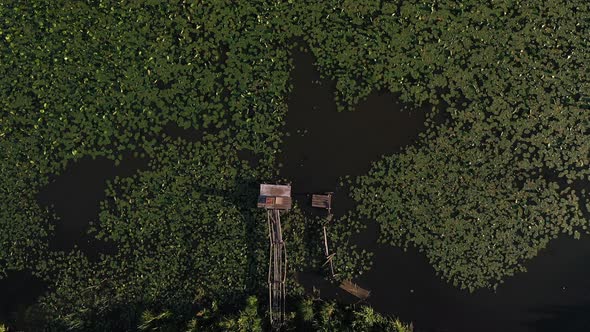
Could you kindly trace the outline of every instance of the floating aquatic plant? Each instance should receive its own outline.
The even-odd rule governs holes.
[[[363,227],[358,221],[367,216],[380,222],[381,240],[394,245],[420,247],[443,278],[463,288],[492,287],[518,271],[554,237],[564,232],[578,238],[587,231],[588,194],[577,190],[590,179],[589,70],[589,4],[584,1],[496,1],[492,4],[479,1],[367,1],[166,3],[151,1],[130,3],[51,1],[0,5],[0,194],[0,273],[28,268],[52,284],[42,304],[55,311],[59,328],[84,328],[97,317],[124,317],[130,330],[142,311],[125,312],[128,302],[156,301],[154,312],[165,312],[163,305],[176,303],[175,314],[208,297],[229,302],[259,287],[266,268],[265,233],[262,213],[251,207],[257,182],[274,179],[289,91],[290,53],[293,40],[303,39],[316,58],[321,75],[336,79],[335,101],[340,109],[349,109],[377,89],[402,95],[402,100],[416,105],[429,103],[442,109],[447,121],[439,122],[432,116],[417,145],[375,163],[372,170],[353,185],[352,194],[359,204],[357,210],[330,231],[340,250],[334,261],[347,277],[359,273],[370,256],[349,244],[352,234]],[[47,253],[53,226],[49,213],[38,206],[34,197],[50,176],[63,172],[69,164],[86,156],[109,158],[117,162],[130,151],[152,159],[150,170],[112,183],[92,235],[115,245],[117,252],[92,262],[83,252]],[[285,222],[295,268],[314,261],[316,239],[297,236],[319,225],[315,221],[301,227],[303,216],[295,212]],[[161,140],[163,128],[170,123],[203,134],[197,142]],[[257,155],[260,162],[254,170],[238,159],[238,149]],[[96,298],[76,295],[98,289]]]

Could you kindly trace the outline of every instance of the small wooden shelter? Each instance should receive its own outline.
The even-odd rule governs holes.
[[[327,209],[329,214],[330,212],[331,214],[331,207],[332,193],[329,193],[325,194],[313,194],[312,197],[312,207]]]
[[[260,208],[270,209],[285,210],[290,210],[292,205],[291,190],[291,185],[280,185],[260,184],[260,193],[257,206]]]

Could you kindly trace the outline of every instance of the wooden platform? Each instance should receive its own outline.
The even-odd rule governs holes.
[[[329,212],[331,209],[331,194],[322,195],[320,194],[313,194],[312,197],[312,207],[323,208],[328,210]]]
[[[363,300],[367,299],[370,295],[370,291],[367,290],[360,287],[354,283],[349,280],[344,280],[339,287],[344,290],[356,297]]]
[[[292,207],[292,197],[277,197],[259,196],[257,207],[269,209],[288,210]]]

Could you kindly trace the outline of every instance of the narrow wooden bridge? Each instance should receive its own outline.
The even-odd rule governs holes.
[[[260,194],[257,207],[267,209],[267,221],[269,232],[269,269],[268,273],[269,295],[269,313],[271,325],[275,329],[280,329],[284,322],[285,316],[286,278],[287,260],[287,254],[284,241],[282,235],[282,228],[280,218],[280,213],[290,209],[292,204],[291,193],[291,187],[286,185],[276,185],[260,184]]]

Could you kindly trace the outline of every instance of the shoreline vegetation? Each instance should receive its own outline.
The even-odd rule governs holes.
[[[208,322],[211,330],[264,330],[267,240],[263,214],[255,208],[257,183],[280,180],[277,159],[281,151],[291,83],[293,40],[302,40],[314,57],[321,75],[336,81],[334,100],[340,111],[350,111],[373,91],[388,91],[412,106],[433,105],[417,143],[375,162],[368,173],[342,182],[358,205],[330,227],[328,235],[338,251],[333,263],[343,279],[357,276],[370,268],[371,253],[356,248],[353,238],[366,227],[361,220],[376,220],[380,226],[379,242],[395,246],[420,248],[441,278],[465,290],[495,288],[510,276],[526,270],[524,264],[561,233],[578,238],[588,233],[590,167],[590,69],[590,3],[583,1],[392,1],[354,0],[309,2],[277,1],[160,2],[58,1],[0,4],[0,244],[0,279],[15,271],[28,271],[49,287],[22,317],[5,317],[7,325],[26,320],[27,330],[72,331],[164,330]],[[79,248],[63,251],[50,247],[60,216],[37,201],[37,194],[55,177],[82,158],[106,158],[118,164],[126,153],[150,160],[147,169],[109,181],[96,219],[87,227],[87,235],[117,250],[90,254]],[[376,313],[368,306],[349,307],[306,297],[294,274],[288,277],[292,321],[317,330],[349,329],[363,331],[386,329],[409,331],[412,327]],[[321,219],[308,217],[298,205],[285,218],[290,271],[321,270]],[[163,134],[168,125],[195,132],[194,141]]]

